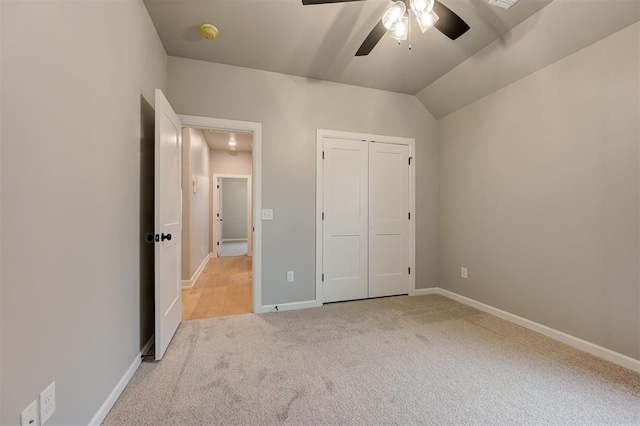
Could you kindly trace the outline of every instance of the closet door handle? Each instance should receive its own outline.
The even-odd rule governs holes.
[[[161,236],[161,241],[169,240],[170,241],[172,239],[172,235],[169,233],[170,234],[166,234],[162,233]]]

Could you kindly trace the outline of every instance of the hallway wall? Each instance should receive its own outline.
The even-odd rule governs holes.
[[[183,227],[182,232],[182,267],[181,272],[182,280],[190,280],[211,251],[210,240],[210,199],[211,195],[210,182],[210,151],[202,130],[191,128],[183,128],[183,135],[182,204]]]

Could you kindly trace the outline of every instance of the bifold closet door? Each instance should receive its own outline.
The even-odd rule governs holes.
[[[408,146],[382,143],[369,143],[369,150],[369,297],[377,297],[404,294],[409,292],[409,242],[408,238],[409,224],[409,191]]]
[[[323,302],[329,302],[368,298],[368,143],[350,140],[342,140],[325,138],[323,146],[324,153],[323,168],[323,272],[324,276],[323,289]]]

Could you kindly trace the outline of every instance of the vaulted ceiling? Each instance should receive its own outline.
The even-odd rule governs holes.
[[[400,43],[386,35],[368,56],[354,57],[355,52],[378,21],[391,0],[369,0],[304,6],[301,0],[144,0],[148,10],[168,55],[238,66],[415,95],[438,118],[455,110],[631,24],[640,19],[640,0],[521,0],[508,10],[489,5],[487,0],[438,0],[466,21],[471,29],[454,42],[433,27],[423,35],[415,23],[411,29],[411,51],[407,41]],[[213,23],[221,33],[217,40],[209,41],[199,37],[198,26],[203,23]]]
[[[216,0],[200,1],[178,0],[144,0],[166,50],[169,55],[246,67],[409,94],[415,94],[543,7],[552,0],[522,0],[509,10],[489,5],[486,0],[440,0],[468,23],[472,29],[454,42],[434,28],[422,34],[417,25],[413,25],[411,31],[412,50],[408,51],[408,41],[400,44],[386,35],[368,57],[353,57],[356,51],[391,2],[387,0],[374,0],[303,6],[301,0]],[[220,38],[210,42],[199,37],[198,26],[206,22],[214,24],[220,31]]]

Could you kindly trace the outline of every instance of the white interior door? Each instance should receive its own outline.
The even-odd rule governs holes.
[[[382,143],[369,143],[369,297],[377,297],[404,294],[409,293],[409,241],[408,237],[409,227],[409,183],[408,146]]]
[[[181,321],[182,312],[181,293],[181,172],[181,123],[160,89],[155,91],[155,228],[156,232],[155,253],[155,359],[160,361]]]
[[[368,294],[368,212],[368,193],[367,189],[368,173],[368,155],[367,142],[325,138],[324,142],[323,179],[323,266],[324,279],[323,284],[323,301],[327,302],[367,298]]]

